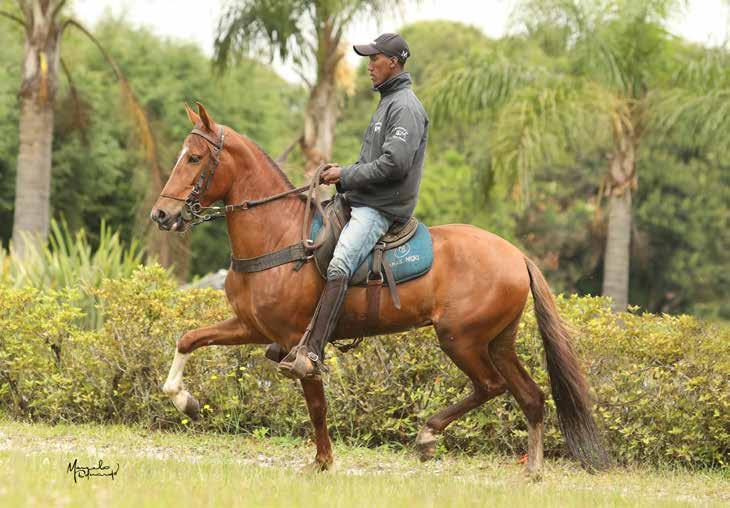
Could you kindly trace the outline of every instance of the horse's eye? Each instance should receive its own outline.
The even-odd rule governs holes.
[[[200,156],[195,155],[191,155],[188,160],[189,163],[196,164],[200,162],[201,158]]]

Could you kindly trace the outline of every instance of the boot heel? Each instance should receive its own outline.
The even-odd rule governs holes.
[[[270,360],[276,363],[280,363],[287,355],[288,351],[282,348],[279,344],[275,342],[269,345],[268,345],[265,351],[265,357]]]

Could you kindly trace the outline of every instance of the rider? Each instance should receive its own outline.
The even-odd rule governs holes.
[[[288,377],[300,379],[318,374],[324,348],[336,327],[350,278],[394,222],[406,222],[415,210],[426,147],[429,119],[421,103],[412,90],[410,74],[404,71],[405,62],[411,53],[406,42],[399,34],[387,33],[381,35],[371,43],[353,46],[354,50],[360,56],[369,57],[368,71],[375,91],[381,92],[381,100],[366,132],[358,161],[348,167],[330,163],[320,176],[324,184],[335,184],[338,191],[343,193],[352,208],[350,221],[343,228],[327,271],[327,281],[317,309],[310,325],[311,334],[304,344],[296,347],[280,362],[280,371]]]

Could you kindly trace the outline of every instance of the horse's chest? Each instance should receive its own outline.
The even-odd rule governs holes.
[[[251,275],[230,277],[226,284],[226,294],[237,317],[258,330],[272,340],[304,329],[313,312],[316,301],[313,291],[307,291],[292,274],[279,274],[275,269]]]

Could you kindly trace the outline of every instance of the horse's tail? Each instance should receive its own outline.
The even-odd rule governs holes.
[[[559,425],[572,454],[589,470],[605,469],[608,464],[608,458],[602,446],[598,431],[592,415],[591,400],[586,379],[572,348],[569,328],[559,316],[550,287],[538,267],[530,259],[525,258],[530,280],[538,326],[544,344],[547,366],[553,398],[556,406]]]

